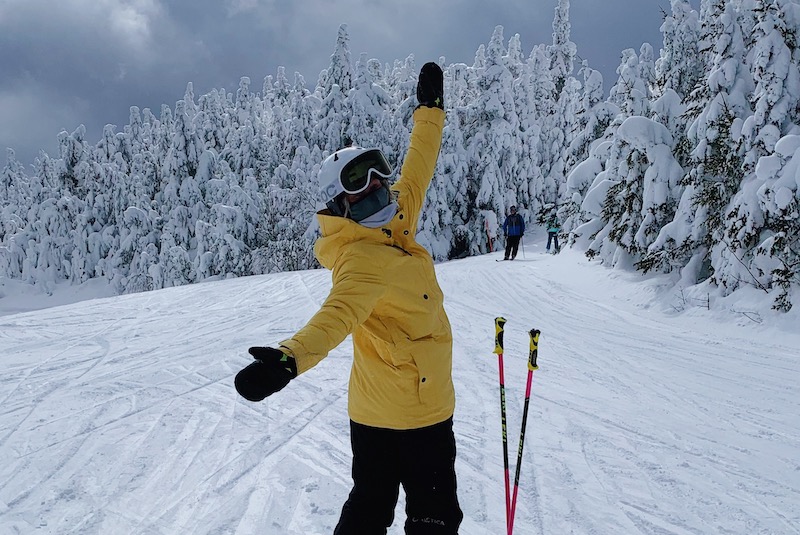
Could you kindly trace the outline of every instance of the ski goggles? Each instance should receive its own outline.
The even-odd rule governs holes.
[[[373,177],[373,173],[377,174],[381,179],[387,179],[391,176],[392,170],[382,152],[377,149],[372,149],[364,152],[356,157],[345,165],[340,172],[340,183],[345,193],[352,194],[357,194],[366,190],[371,182]]]

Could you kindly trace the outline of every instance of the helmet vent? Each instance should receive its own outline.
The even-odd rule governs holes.
[[[338,153],[335,153],[334,156],[334,161],[338,161],[339,157]]]

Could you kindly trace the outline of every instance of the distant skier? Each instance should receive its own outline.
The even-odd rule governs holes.
[[[418,219],[436,165],[445,118],[443,102],[443,72],[436,63],[426,63],[420,71],[417,88],[417,106],[409,147],[397,183],[389,185],[391,169],[380,149],[341,148],[322,162],[318,180],[328,208],[317,213],[322,236],[313,247],[320,264],[332,270],[333,286],[319,311],[292,337],[279,343],[278,347],[249,347],[249,352],[256,360],[237,374],[235,384],[238,392],[249,401],[259,401],[285,387],[293,378],[313,367],[352,333],[354,355],[349,384],[349,411],[353,460],[352,475],[354,484],[333,534],[354,535],[384,534],[392,522],[401,484],[406,496],[406,534],[457,534],[463,515],[457,499],[455,465],[456,448],[453,426],[455,396],[452,378],[452,335],[430,253],[415,240]]]
[[[550,217],[547,222],[548,241],[547,242],[546,251],[549,252],[551,247],[551,244],[554,245],[554,252],[558,253],[560,250],[558,239],[558,233],[560,230],[560,224],[557,216],[554,212]]]
[[[506,237],[506,245],[505,249],[504,260],[514,260],[517,254],[520,241],[524,234],[525,224],[522,216],[518,214],[516,206],[511,206],[509,215],[507,216],[503,225],[504,236]]]

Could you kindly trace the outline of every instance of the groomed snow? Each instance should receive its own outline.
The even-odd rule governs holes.
[[[774,316],[758,293],[737,292],[736,302],[711,301],[710,311],[700,295],[682,295],[661,278],[605,269],[570,250],[556,256],[543,254],[542,236],[526,236],[525,249],[514,262],[495,263],[501,252],[437,265],[455,335],[456,430],[460,500],[465,513],[462,535],[504,534],[505,518],[497,360],[493,353],[494,316],[506,316],[506,380],[512,477],[524,396],[529,329],[541,329],[539,370],[535,372],[515,526],[516,534],[798,534],[800,527],[800,337],[796,332],[797,314]],[[266,401],[255,405],[237,397],[231,379],[248,361],[247,346],[272,344],[297,330],[316,310],[329,290],[330,273],[321,270],[242,278],[19,312],[81,298],[77,293],[38,300],[6,282],[0,302],[0,490],[0,534],[331,534],[350,486],[350,457],[346,403],[351,344],[349,338],[318,366]],[[401,534],[404,518],[402,497],[391,534]],[[101,295],[102,289],[90,288],[84,297]]]

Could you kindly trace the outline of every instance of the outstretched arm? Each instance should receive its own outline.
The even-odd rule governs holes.
[[[336,347],[363,322],[367,319],[376,303],[385,292],[387,287],[383,277],[384,269],[378,269],[372,262],[371,258],[361,252],[348,255],[333,271],[333,285],[330,293],[317,313],[291,338],[280,343],[295,359],[297,364],[297,374],[301,374],[314,366]]]

